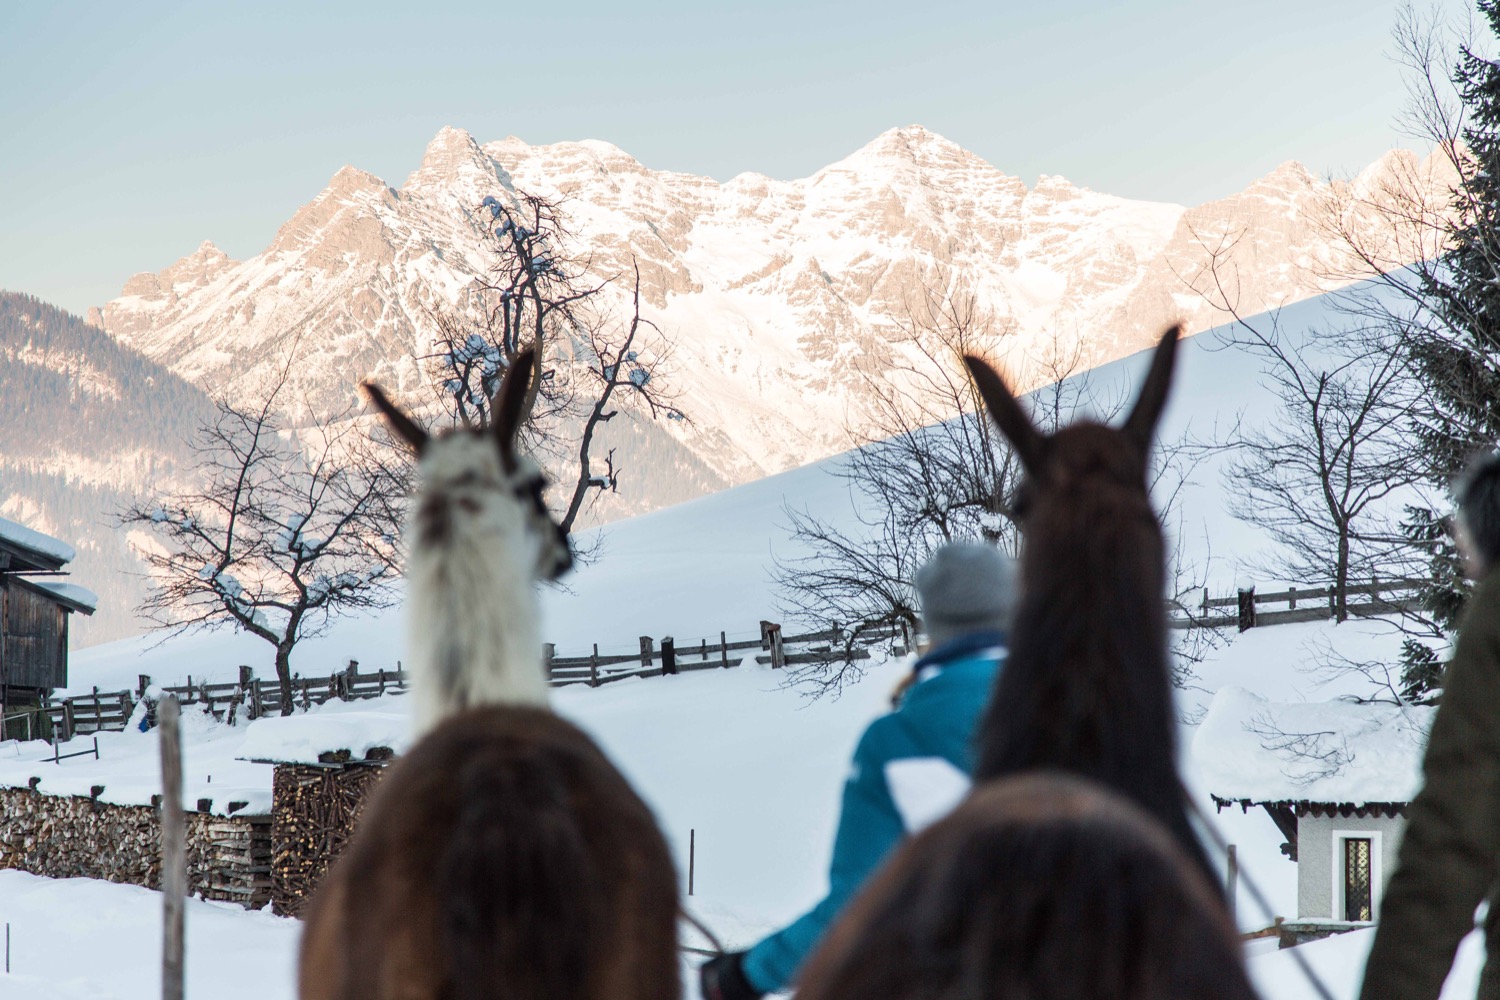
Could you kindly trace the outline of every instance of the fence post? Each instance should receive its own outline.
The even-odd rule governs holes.
[[[1227,881],[1226,902],[1232,922],[1236,919],[1236,900],[1239,871],[1236,845],[1230,843],[1227,847]]]
[[[143,700],[151,683],[151,679],[149,675],[141,674],[138,677],[137,700]]]
[[[1297,588],[1294,586],[1290,586],[1288,591],[1289,595],[1289,610],[1295,610],[1297,606]]]
[[[721,630],[720,637],[720,645],[721,667],[727,669],[729,665],[727,643],[727,637],[725,632]]]
[[[186,827],[181,803],[182,787],[181,750],[178,703],[168,695],[160,705],[161,724],[160,729],[162,775],[161,858],[160,884],[164,903],[162,993],[164,1000],[183,1000],[184,911],[187,892]]]
[[[1337,612],[1336,595],[1335,586],[1331,585],[1327,588],[1328,606],[1328,614],[1330,618],[1336,617]]]
[[[592,649],[589,668],[589,682],[590,686],[595,688],[599,686],[599,679],[598,675],[599,659],[598,644],[594,643]]]
[[[1252,584],[1248,589],[1243,587],[1238,590],[1238,626],[1240,633],[1256,626],[1255,589]]]
[[[247,665],[239,665],[239,684],[246,706],[246,717],[248,721],[253,721],[260,716],[259,686],[254,677],[253,668]]]
[[[74,735],[74,713],[72,703],[70,699],[63,699],[61,703],[63,710],[63,738],[62,742],[70,741]]]
[[[544,672],[550,681],[552,676],[553,664],[556,648],[555,643],[545,642],[543,645],[543,658]]]
[[[673,675],[677,674],[675,640],[671,635],[663,638],[661,645],[662,673]]]
[[[766,641],[771,653],[771,669],[782,669],[785,665],[785,658],[781,624],[767,623],[769,627],[766,631]]]
[[[640,643],[641,666],[648,669],[654,665],[654,640],[648,636],[640,636]]]
[[[770,630],[774,627],[774,623],[768,620],[760,620],[760,636],[761,648],[768,651],[771,649],[770,634]]]
[[[345,673],[344,690],[342,694],[342,700],[354,700],[354,691],[358,676],[358,660],[351,659]]]

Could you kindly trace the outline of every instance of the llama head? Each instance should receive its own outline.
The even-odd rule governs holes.
[[[432,437],[389,399],[377,385],[367,382],[362,385],[393,431],[417,452],[421,491],[414,519],[415,544],[427,549],[440,548],[456,537],[468,537],[461,521],[484,526],[514,523],[518,514],[525,529],[516,543],[534,547],[535,558],[526,560],[537,579],[554,580],[572,568],[572,554],[568,536],[550,515],[542,495],[547,481],[537,464],[517,450],[517,439],[535,358],[531,349],[515,357],[492,401],[492,423],[488,429],[456,428]]]
[[[1120,428],[1112,428],[1093,421],[1080,421],[1048,435],[1036,427],[1005,383],[990,365],[974,355],[964,359],[992,418],[1013,447],[1026,476],[1014,504],[1017,518],[1026,522],[1036,499],[1043,496],[1073,493],[1082,490],[1138,500],[1148,508],[1147,487],[1151,443],[1170,385],[1180,327],[1175,325],[1164,332],[1155,351],[1148,376],[1128,417]]]

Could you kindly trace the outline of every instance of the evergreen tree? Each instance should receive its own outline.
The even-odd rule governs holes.
[[[1424,409],[1413,414],[1424,475],[1438,495],[1448,495],[1453,481],[1476,452],[1500,443],[1500,65],[1465,44],[1451,73],[1463,110],[1462,150],[1450,151],[1461,175],[1445,234],[1447,250],[1436,266],[1420,268],[1420,288],[1431,320],[1407,339],[1413,370],[1425,389]],[[1408,540],[1431,551],[1431,582],[1424,587],[1424,604],[1440,626],[1451,632],[1469,592],[1447,526],[1447,512],[1413,506],[1404,525]],[[1403,693],[1418,700],[1430,697],[1440,684],[1441,673],[1437,658],[1425,644],[1410,641],[1403,654]],[[1500,38],[1500,0],[1478,0],[1478,11],[1493,35]]]

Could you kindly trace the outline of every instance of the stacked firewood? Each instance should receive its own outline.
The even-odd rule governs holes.
[[[296,915],[330,866],[349,840],[369,792],[381,774],[389,752],[373,752],[363,761],[350,761],[346,752],[340,760],[331,755],[321,764],[277,764],[273,783],[272,858],[273,910],[284,915]]]
[[[27,788],[0,788],[0,868],[13,868],[49,877],[85,877],[157,888],[160,880],[160,815],[157,805],[116,805],[99,800],[105,789],[97,785],[91,797],[51,795]],[[264,816],[222,816],[192,811],[186,815],[190,890],[202,898],[228,900],[256,908],[270,900],[270,819]]]

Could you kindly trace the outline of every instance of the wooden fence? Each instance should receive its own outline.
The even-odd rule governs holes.
[[[1236,627],[1241,631],[1254,627],[1324,620],[1335,617],[1336,594],[1332,586],[1292,587],[1283,591],[1259,593],[1253,587],[1228,597],[1210,598],[1205,588],[1200,602],[1194,607],[1178,604],[1172,606],[1168,622],[1173,629]],[[1416,609],[1419,605],[1418,589],[1424,581],[1412,579],[1397,579],[1345,587],[1346,610],[1350,617],[1366,617]]]
[[[597,643],[587,656],[557,657],[552,643],[543,646],[551,686],[558,687],[581,683],[596,686],[631,677],[650,677],[737,666],[752,649],[757,662],[777,668],[794,665],[835,662],[845,658],[845,645],[850,659],[869,659],[871,646],[889,642],[902,653],[906,642],[899,629],[888,627],[863,631],[852,645],[844,634],[835,630],[784,636],[778,623],[761,621],[759,638],[730,641],[722,630],[714,644],[703,638],[691,643],[641,636],[637,651],[601,654]],[[241,665],[236,682],[195,682],[190,676],[185,684],[161,686],[160,693],[174,695],[183,706],[204,705],[219,720],[234,723],[280,713],[280,684],[276,679],[257,678],[251,667]],[[96,687],[90,693],[47,702],[37,712],[49,722],[54,741],[105,731],[121,731],[152,685],[149,675],[139,676],[137,689],[103,692]],[[303,709],[332,700],[353,701],[406,691],[409,674],[400,668],[361,673],[357,661],[351,661],[343,671],[320,677],[293,676],[293,705]]]

